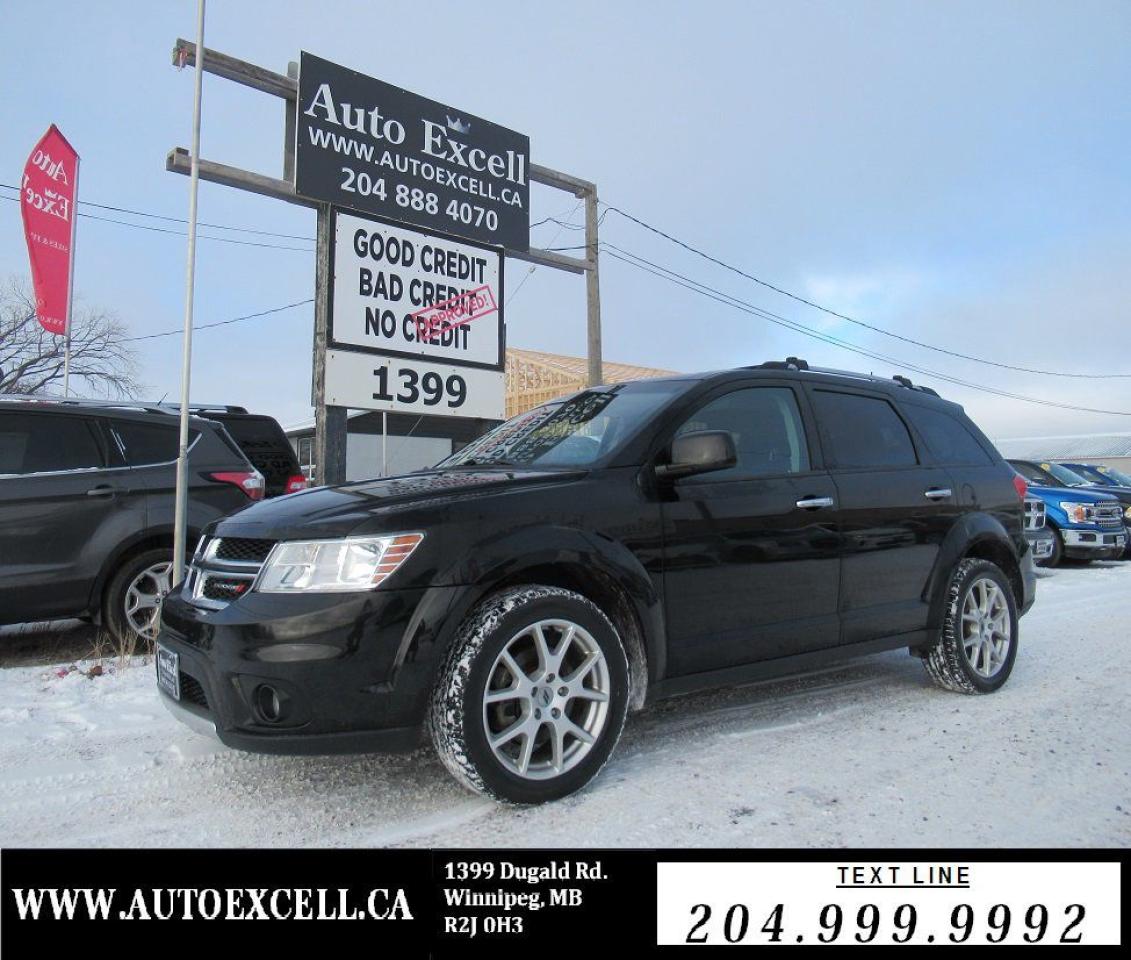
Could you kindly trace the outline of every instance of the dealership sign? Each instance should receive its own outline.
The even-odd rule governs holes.
[[[305,52],[301,56],[296,125],[295,186],[298,195],[432,229],[520,251],[529,248],[529,138],[447,105],[417,95]]]
[[[327,403],[355,408],[501,419],[504,403],[505,330],[502,302],[503,252],[498,248],[425,232],[377,219],[336,210],[332,211],[331,283],[326,378]]]

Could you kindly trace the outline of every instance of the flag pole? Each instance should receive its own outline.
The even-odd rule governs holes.
[[[71,353],[73,301],[74,297],[74,266],[76,255],[77,214],[79,171],[81,161],[76,153],[74,189],[72,197],[69,260],[68,297],[66,318],[63,384],[64,398],[69,397],[69,380]]]
[[[202,86],[204,51],[205,0],[198,0],[192,144],[191,153],[190,191],[184,322],[178,457],[177,461],[172,585],[178,584],[183,579],[186,541],[187,484],[190,385],[196,245]]]

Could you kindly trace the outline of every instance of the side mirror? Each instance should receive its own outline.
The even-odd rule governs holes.
[[[678,437],[672,442],[670,463],[657,465],[655,469],[657,477],[669,480],[731,468],[737,463],[737,457],[733,437],[729,431],[696,431]]]

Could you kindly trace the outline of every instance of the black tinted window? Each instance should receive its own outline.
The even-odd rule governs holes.
[[[689,417],[678,429],[676,435],[707,430],[730,432],[734,441],[738,461],[734,468],[705,475],[704,480],[734,479],[749,477],[802,472],[809,470],[809,457],[803,426],[793,392],[787,388],[759,387],[737,390],[712,400]]]
[[[179,428],[175,420],[165,424],[121,420],[113,422],[113,428],[124,448],[124,453],[127,463],[132,466],[165,463],[176,460],[178,453]],[[196,432],[190,431],[190,443]]]
[[[989,455],[961,421],[942,411],[905,403],[903,410],[924,439],[927,446],[941,463],[961,465],[980,465],[994,462]]]
[[[845,468],[858,467],[891,467],[917,464],[917,460],[912,440],[905,425],[888,401],[878,398],[825,391],[815,391],[814,400],[827,455],[833,466]]]
[[[44,414],[27,414],[15,412],[0,412],[0,474],[23,474],[97,468],[104,466],[102,452],[89,423],[85,418]]]

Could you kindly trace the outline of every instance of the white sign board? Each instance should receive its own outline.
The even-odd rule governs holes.
[[[330,319],[330,349],[368,351],[383,355],[504,369],[504,329],[502,311],[503,254],[501,250],[338,211],[334,215],[333,277]]]
[[[479,367],[447,365],[425,361],[399,359],[352,351],[329,350],[326,356],[326,403],[350,408],[442,416],[456,416],[489,419],[503,419],[505,407],[504,373]]]

